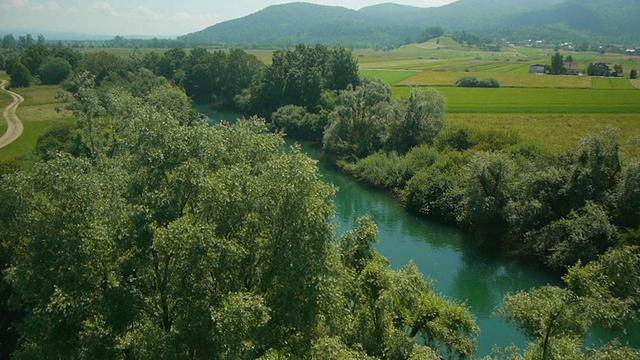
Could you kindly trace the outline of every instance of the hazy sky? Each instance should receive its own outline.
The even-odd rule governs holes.
[[[156,35],[160,36],[179,35],[200,30],[219,22],[244,16],[258,11],[270,5],[291,2],[284,0],[133,0],[107,0],[101,1],[85,0],[0,0],[0,30],[36,30],[46,32],[76,32],[90,34],[121,35]],[[305,2],[327,5],[336,5],[354,9],[359,9],[365,6],[388,2],[424,7],[439,6],[456,1],[454,0],[309,0]]]

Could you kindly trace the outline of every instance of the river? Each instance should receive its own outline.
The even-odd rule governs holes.
[[[545,284],[560,284],[559,280],[535,267],[516,260],[469,247],[468,234],[460,229],[435,223],[411,214],[401,207],[396,200],[387,194],[370,188],[341,173],[331,165],[321,160],[321,149],[313,144],[287,139],[287,146],[300,142],[303,151],[315,159],[320,159],[318,165],[323,181],[336,185],[339,189],[335,197],[335,219],[339,237],[344,231],[356,228],[356,218],[369,213],[379,228],[379,243],[374,247],[390,261],[392,268],[400,268],[412,260],[426,277],[433,280],[435,288],[447,298],[464,301],[476,318],[481,331],[478,341],[478,357],[488,355],[494,346],[506,347],[513,343],[522,348],[526,346],[527,339],[514,327],[507,324],[499,317],[493,315],[505,294]],[[633,326],[627,335],[617,334],[624,342],[629,341],[634,348],[640,346],[640,326]],[[589,341],[594,345],[613,336],[604,330],[592,334]],[[216,114],[199,106],[199,111],[215,116]],[[223,117],[229,121],[227,112]]]

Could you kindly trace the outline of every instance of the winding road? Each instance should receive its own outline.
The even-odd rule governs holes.
[[[0,80],[0,88],[10,94],[13,100],[3,111],[3,116],[7,124],[7,129],[0,139],[0,149],[8,145],[20,137],[23,132],[23,125],[17,116],[16,111],[19,105],[24,101],[23,97],[11,91],[4,89],[8,81]]]

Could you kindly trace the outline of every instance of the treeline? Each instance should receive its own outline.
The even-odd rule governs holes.
[[[0,259],[2,279],[0,311],[4,314],[0,335],[2,356],[24,358],[133,359],[276,359],[280,358],[343,359],[468,357],[475,354],[478,327],[464,304],[442,298],[412,263],[396,270],[371,247],[377,240],[377,227],[368,216],[360,219],[358,227],[337,240],[332,223],[334,188],[321,180],[314,162],[296,148],[286,149],[281,135],[271,133],[260,119],[242,120],[230,126],[211,126],[195,121],[188,96],[168,80],[142,68],[127,72],[127,78],[113,71],[100,80],[88,70],[74,74],[65,84],[68,106],[77,115],[77,125],[54,128],[38,139],[37,152],[40,159],[29,172],[10,166],[2,166],[0,196]]]
[[[58,84],[67,78],[72,71],[79,65],[82,55],[77,51],[67,47],[53,47],[47,46],[44,42],[44,38],[40,37],[35,41],[29,36],[21,37],[20,41],[16,41],[11,37],[4,36],[2,43],[2,48],[0,48],[0,70],[5,70],[11,77],[11,86],[16,87],[27,87],[33,84]]]
[[[637,160],[626,163],[621,159],[619,139],[615,130],[608,129],[602,133],[584,138],[577,150],[561,155],[549,154],[514,137],[465,127],[449,125],[436,136],[433,143],[415,147],[405,155],[385,152],[374,154],[345,167],[358,177],[377,186],[384,187],[396,193],[407,207],[430,217],[469,228],[479,241],[491,246],[529,257],[534,256],[551,268],[561,271],[579,261],[590,262],[609,249],[626,244],[639,245],[638,232],[640,214],[639,179],[636,174],[640,166]]]

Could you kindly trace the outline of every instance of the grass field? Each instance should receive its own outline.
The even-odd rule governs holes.
[[[477,78],[494,78],[499,81],[502,87],[539,88],[592,88],[592,83],[591,78],[586,76],[555,76],[524,73],[492,73],[482,72],[478,73],[472,72],[444,71],[422,71],[424,72],[415,73],[410,77],[400,82],[391,84],[392,85],[419,86],[454,86],[457,80],[465,76],[473,76]],[[629,85],[625,78],[621,80]]]
[[[38,137],[56,123],[67,122],[72,122],[76,120],[70,111],[64,110],[56,111],[57,108],[60,109],[64,108],[64,104],[60,104],[54,97],[57,86],[34,86],[29,88],[12,90],[23,96],[25,100],[18,109],[17,114],[23,123],[24,127],[24,132],[18,139],[0,150],[0,159],[15,158],[19,160],[24,167],[30,167],[35,160],[35,157],[33,153]],[[0,131],[6,131],[6,126],[1,126]],[[0,94],[0,105],[4,97]]]
[[[416,75],[416,72],[410,71],[392,71],[384,70],[380,71],[374,70],[364,70],[360,71],[361,76],[369,78],[377,78],[381,79],[388,84],[392,86],[404,80],[412,77]]]
[[[556,151],[564,151],[576,148],[580,139],[590,134],[595,134],[607,127],[612,127],[620,129],[621,141],[623,152],[626,158],[636,157],[640,156],[640,115],[610,114],[532,114],[528,113],[518,114],[453,114],[449,113],[446,120],[453,123],[471,124],[470,125],[518,134],[523,138]]]
[[[447,99],[446,109],[448,113],[489,113],[502,114],[506,113],[529,114],[638,114],[640,123],[640,90],[605,90],[583,89],[547,89],[525,88],[505,88],[491,89],[448,87],[438,87],[437,90],[443,93]],[[395,86],[394,91],[394,96],[408,96],[412,88],[404,86]]]

